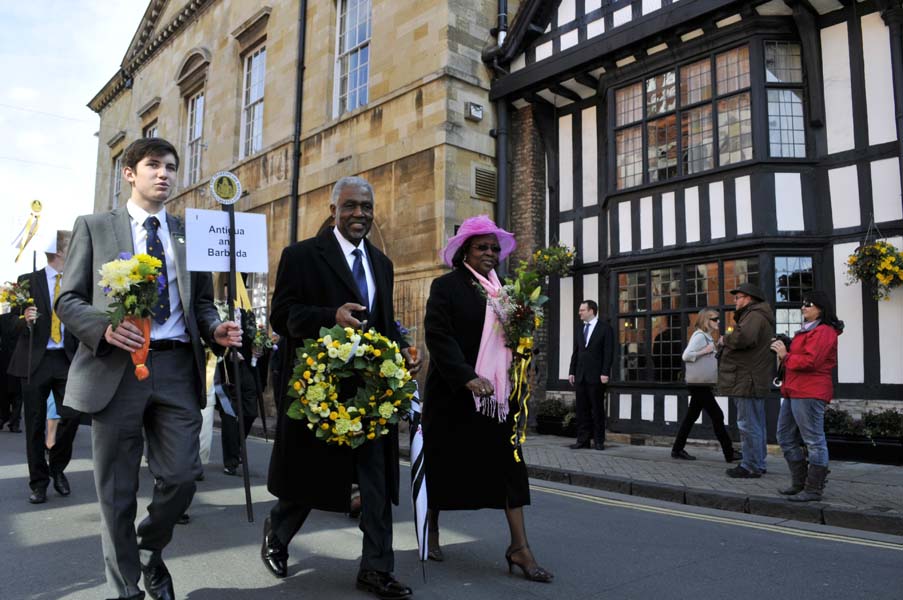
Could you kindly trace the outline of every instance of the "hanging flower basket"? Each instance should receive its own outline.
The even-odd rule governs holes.
[[[872,292],[872,297],[876,300],[889,300],[891,291],[903,284],[903,253],[893,245],[885,241],[878,240],[858,247],[846,260],[848,285],[859,282],[868,287]]]

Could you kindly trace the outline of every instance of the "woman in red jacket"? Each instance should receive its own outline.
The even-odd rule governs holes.
[[[828,453],[824,430],[824,412],[833,395],[833,382],[832,371],[837,363],[837,339],[843,328],[843,322],[838,320],[829,296],[823,291],[813,291],[806,296],[802,306],[803,325],[793,338],[789,350],[782,340],[775,340],[770,347],[782,362],[784,373],[782,392],[783,398],[778,419],[777,438],[790,468],[792,479],[791,487],[779,491],[793,501],[805,502],[821,499],[828,468]],[[803,448],[804,444],[808,451],[808,464]]]

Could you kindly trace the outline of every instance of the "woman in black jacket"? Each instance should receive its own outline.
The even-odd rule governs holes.
[[[512,538],[505,555],[510,571],[517,565],[530,581],[551,582],[553,575],[538,565],[527,542],[522,507],[531,503],[525,462],[516,462],[509,440],[512,430],[506,391],[511,354],[498,337],[503,335],[487,298],[497,294],[501,284],[493,269],[516,247],[513,235],[499,228],[486,215],[466,220],[443,251],[443,259],[453,270],[433,281],[425,314],[425,337],[430,356],[430,364],[424,392],[423,423],[429,514],[430,559],[439,560],[443,558],[438,542],[438,515],[440,510],[504,509]]]

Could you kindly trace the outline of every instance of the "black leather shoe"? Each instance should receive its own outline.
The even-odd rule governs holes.
[[[261,549],[261,557],[264,564],[269,571],[276,577],[281,579],[287,577],[287,567],[288,551],[286,546],[281,543],[271,530],[270,518],[267,518],[264,523],[263,538]]]
[[[191,519],[189,513],[185,512],[177,519],[176,523],[180,525],[185,525],[189,523]]]
[[[158,565],[149,567],[142,566],[141,568],[144,578],[145,590],[148,596],[153,600],[175,600],[175,596],[171,577],[165,565],[161,561]]]
[[[413,592],[409,587],[396,580],[390,573],[386,573],[370,570],[363,570],[358,573],[356,587],[361,590],[369,592],[384,600],[399,600],[411,597]]]
[[[239,473],[237,467],[232,467],[226,466],[223,470],[224,474],[231,476],[239,476]]]
[[[62,496],[67,496],[71,494],[71,489],[67,478],[64,473],[60,473],[56,475],[52,475],[53,486],[57,493]]]
[[[569,445],[570,450],[571,449],[586,449],[590,448],[590,444],[588,442],[586,443],[576,443]]]
[[[19,424],[10,423],[9,425],[8,423],[8,430],[12,433],[21,433],[21,429]]]
[[[675,459],[689,460],[691,461],[697,459],[691,455],[683,449],[671,452],[671,457]]]
[[[34,504],[38,504],[45,503],[47,499],[46,494],[46,490],[34,490],[28,498],[28,502]]]

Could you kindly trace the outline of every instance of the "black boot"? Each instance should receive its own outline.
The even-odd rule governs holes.
[[[813,465],[809,464],[805,486],[803,491],[795,495],[788,497],[788,500],[796,502],[804,502],[821,500],[828,470],[826,466]]]
[[[805,460],[799,461],[791,461],[787,461],[789,467],[792,480],[791,487],[778,490],[780,494],[790,496],[795,495],[804,490],[807,476],[807,464]]]

